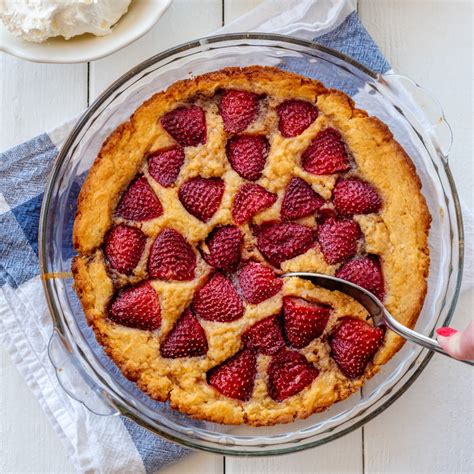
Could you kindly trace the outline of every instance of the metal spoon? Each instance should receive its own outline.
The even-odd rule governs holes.
[[[443,350],[437,341],[406,327],[395,319],[384,306],[380,300],[370,292],[359,286],[350,282],[335,277],[317,273],[303,272],[291,272],[282,275],[281,278],[290,277],[297,277],[309,280],[316,285],[331,290],[337,290],[350,296],[364,306],[373,319],[375,326],[380,326],[385,325],[405,339],[446,356],[455,359]],[[454,359],[469,365],[474,366],[474,361]]]

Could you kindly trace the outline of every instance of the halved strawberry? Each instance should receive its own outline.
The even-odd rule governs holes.
[[[294,137],[300,134],[314,122],[318,115],[318,109],[309,102],[301,100],[286,100],[277,107],[277,111],[279,118],[279,130],[283,137]]]
[[[294,351],[285,350],[280,352],[272,358],[268,368],[268,390],[271,397],[276,401],[282,401],[300,392],[314,381],[319,376],[319,370],[314,366],[308,362],[304,355]]]
[[[242,337],[242,339],[246,346],[267,355],[273,355],[286,345],[282,335],[281,329],[275,316],[271,316],[258,322],[245,331]]]
[[[333,192],[333,200],[336,210],[342,215],[351,216],[355,214],[365,214],[378,212],[382,205],[382,201],[374,188],[366,182],[356,178],[350,178],[346,179],[341,179],[337,182]]]
[[[362,257],[355,258],[345,263],[336,273],[336,277],[352,282],[366,289],[371,292],[381,300],[384,298],[384,281],[380,262],[378,257],[374,255],[370,255]]]
[[[309,216],[317,211],[326,202],[320,195],[316,193],[308,183],[302,179],[297,177],[293,177],[287,186],[285,192],[281,207],[281,214],[282,218],[291,220]]]
[[[210,370],[207,375],[208,383],[224,395],[230,398],[246,401],[250,399],[253,391],[257,369],[256,360],[256,355],[252,350],[244,349],[220,365]]]
[[[266,137],[257,135],[238,135],[229,139],[226,146],[226,151],[227,157],[232,167],[241,177],[250,181],[254,181],[260,178],[265,165],[270,146]]]
[[[134,181],[123,195],[117,207],[116,211],[117,215],[127,220],[144,221],[159,217],[163,214],[163,208],[158,198],[148,183],[147,179],[142,176]]]
[[[281,290],[283,283],[281,279],[277,278],[272,269],[265,265],[254,262],[249,262],[240,272],[239,277],[239,281],[243,296],[250,304],[257,304],[275,295]]]
[[[205,113],[201,107],[194,105],[189,106],[180,107],[164,115],[160,120],[163,127],[181,146],[195,146],[206,143],[207,135]]]
[[[146,237],[141,230],[123,224],[119,224],[110,230],[105,239],[104,251],[110,266],[119,272],[125,274],[130,274],[139,262],[145,247],[146,241]]]
[[[219,110],[224,123],[224,128],[227,132],[236,133],[243,131],[255,120],[257,114],[258,100],[258,96],[255,94],[250,92],[234,90],[227,90],[222,95],[219,105]]]
[[[156,151],[151,154],[148,159],[148,173],[159,183],[165,187],[170,187],[176,182],[185,158],[184,149],[180,145],[169,149]]]
[[[357,242],[361,235],[359,225],[354,221],[350,219],[329,217],[325,219],[319,224],[317,229],[318,237],[322,252],[326,260],[330,264],[334,264],[342,262],[353,256],[357,251]]]
[[[340,134],[338,131],[332,128],[328,128],[318,133],[309,146],[304,152],[302,156],[302,165],[305,170],[311,173],[319,175],[326,175],[335,173],[340,171],[344,171],[350,168],[346,150]]]
[[[201,318],[209,321],[228,322],[233,321],[242,317],[244,312],[242,301],[231,281],[220,273],[215,273],[207,283],[195,293],[193,304],[194,313]]]
[[[384,332],[381,328],[377,328],[372,326],[363,320],[348,316],[341,318],[341,322],[331,335],[329,339],[329,344],[331,348],[331,355],[341,370],[347,377],[352,379],[360,377],[364,372],[368,364],[379,348],[382,343],[384,336]]]
[[[314,238],[312,230],[308,227],[299,224],[288,222],[274,222],[261,225],[255,228],[256,236],[256,246],[265,258],[273,265],[278,266],[284,261],[295,257],[306,252],[314,245]]]
[[[207,354],[208,346],[207,339],[204,330],[197,319],[188,308],[180,317],[171,331],[162,343],[160,348],[160,352],[163,357],[168,358],[195,357]]]
[[[206,222],[212,217],[219,207],[223,196],[225,185],[223,180],[219,178],[211,178],[195,177],[182,184],[179,190],[178,195],[181,202],[187,211],[201,221]]]
[[[209,235],[205,242],[210,253],[204,253],[203,256],[206,262],[213,267],[226,271],[233,271],[239,263],[241,256],[241,250],[243,242],[243,237],[242,233],[238,227],[231,225],[215,228]]]
[[[236,224],[242,224],[249,220],[254,216],[271,206],[277,201],[277,195],[270,192],[258,184],[252,184],[248,183],[241,186],[235,195],[232,207],[232,215]]]
[[[283,299],[283,325],[287,339],[292,346],[299,349],[305,347],[314,339],[321,336],[328,322],[331,310],[329,306],[321,304],[312,303],[298,297],[285,296]]]
[[[164,280],[175,280],[180,281],[191,280],[194,278],[196,263],[196,255],[193,249],[190,245],[180,233],[173,229],[164,229],[158,236],[152,245],[148,262],[148,271],[151,278],[156,278]]]
[[[108,315],[111,320],[122,325],[133,328],[152,331],[158,329],[161,324],[161,311],[158,296],[148,281],[127,289],[118,294],[113,301],[110,307]]]

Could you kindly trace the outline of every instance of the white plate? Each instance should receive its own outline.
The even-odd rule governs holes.
[[[108,55],[126,46],[144,35],[158,20],[170,5],[171,0],[133,0],[128,11],[119,21],[113,29],[112,33],[103,37],[99,37],[89,34],[74,37],[69,40],[59,37],[53,38],[41,43],[33,43],[24,41],[10,34],[0,20],[0,50],[24,59],[36,62],[49,63],[75,63],[91,61]]]

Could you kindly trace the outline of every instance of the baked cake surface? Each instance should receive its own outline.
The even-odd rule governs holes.
[[[336,275],[362,285],[382,299],[390,312],[402,323],[412,327],[420,313],[426,291],[429,258],[427,242],[430,218],[413,164],[383,122],[354,107],[352,100],[340,91],[326,89],[320,82],[274,68],[255,66],[244,68],[230,68],[176,83],[147,101],[106,140],[80,192],[73,241],[78,253],[73,262],[74,284],[88,321],[105,350],[125,374],[152,397],[196,418],[231,424],[271,425],[303,418],[351,395],[402,347],[403,340],[392,332],[373,327],[364,308],[346,295],[319,288],[302,279],[277,277],[287,271],[311,271]]]

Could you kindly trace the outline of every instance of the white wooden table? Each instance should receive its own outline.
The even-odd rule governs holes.
[[[427,368],[406,394],[382,414],[362,428],[325,446],[288,456],[256,459],[225,458],[206,454],[193,454],[185,460],[161,472],[168,474],[267,474],[333,472],[369,473],[392,472],[461,473],[474,472],[474,398],[474,379],[470,368],[435,355]],[[132,66],[155,53],[182,42],[207,34],[257,5],[261,0],[175,0],[165,15],[151,32],[137,42],[109,57],[89,64],[69,65],[43,65],[30,63],[0,54],[0,151],[53,127],[81,112],[106,86]],[[358,10],[362,20],[396,70],[409,76],[432,91],[440,100],[454,129],[455,143],[450,160],[461,197],[473,208],[474,155],[473,150],[473,4],[468,0],[358,0]],[[2,350],[0,354],[0,472],[73,472],[72,465],[41,409],[16,371],[6,352]],[[464,327],[472,315],[474,291],[462,294],[453,326]]]

